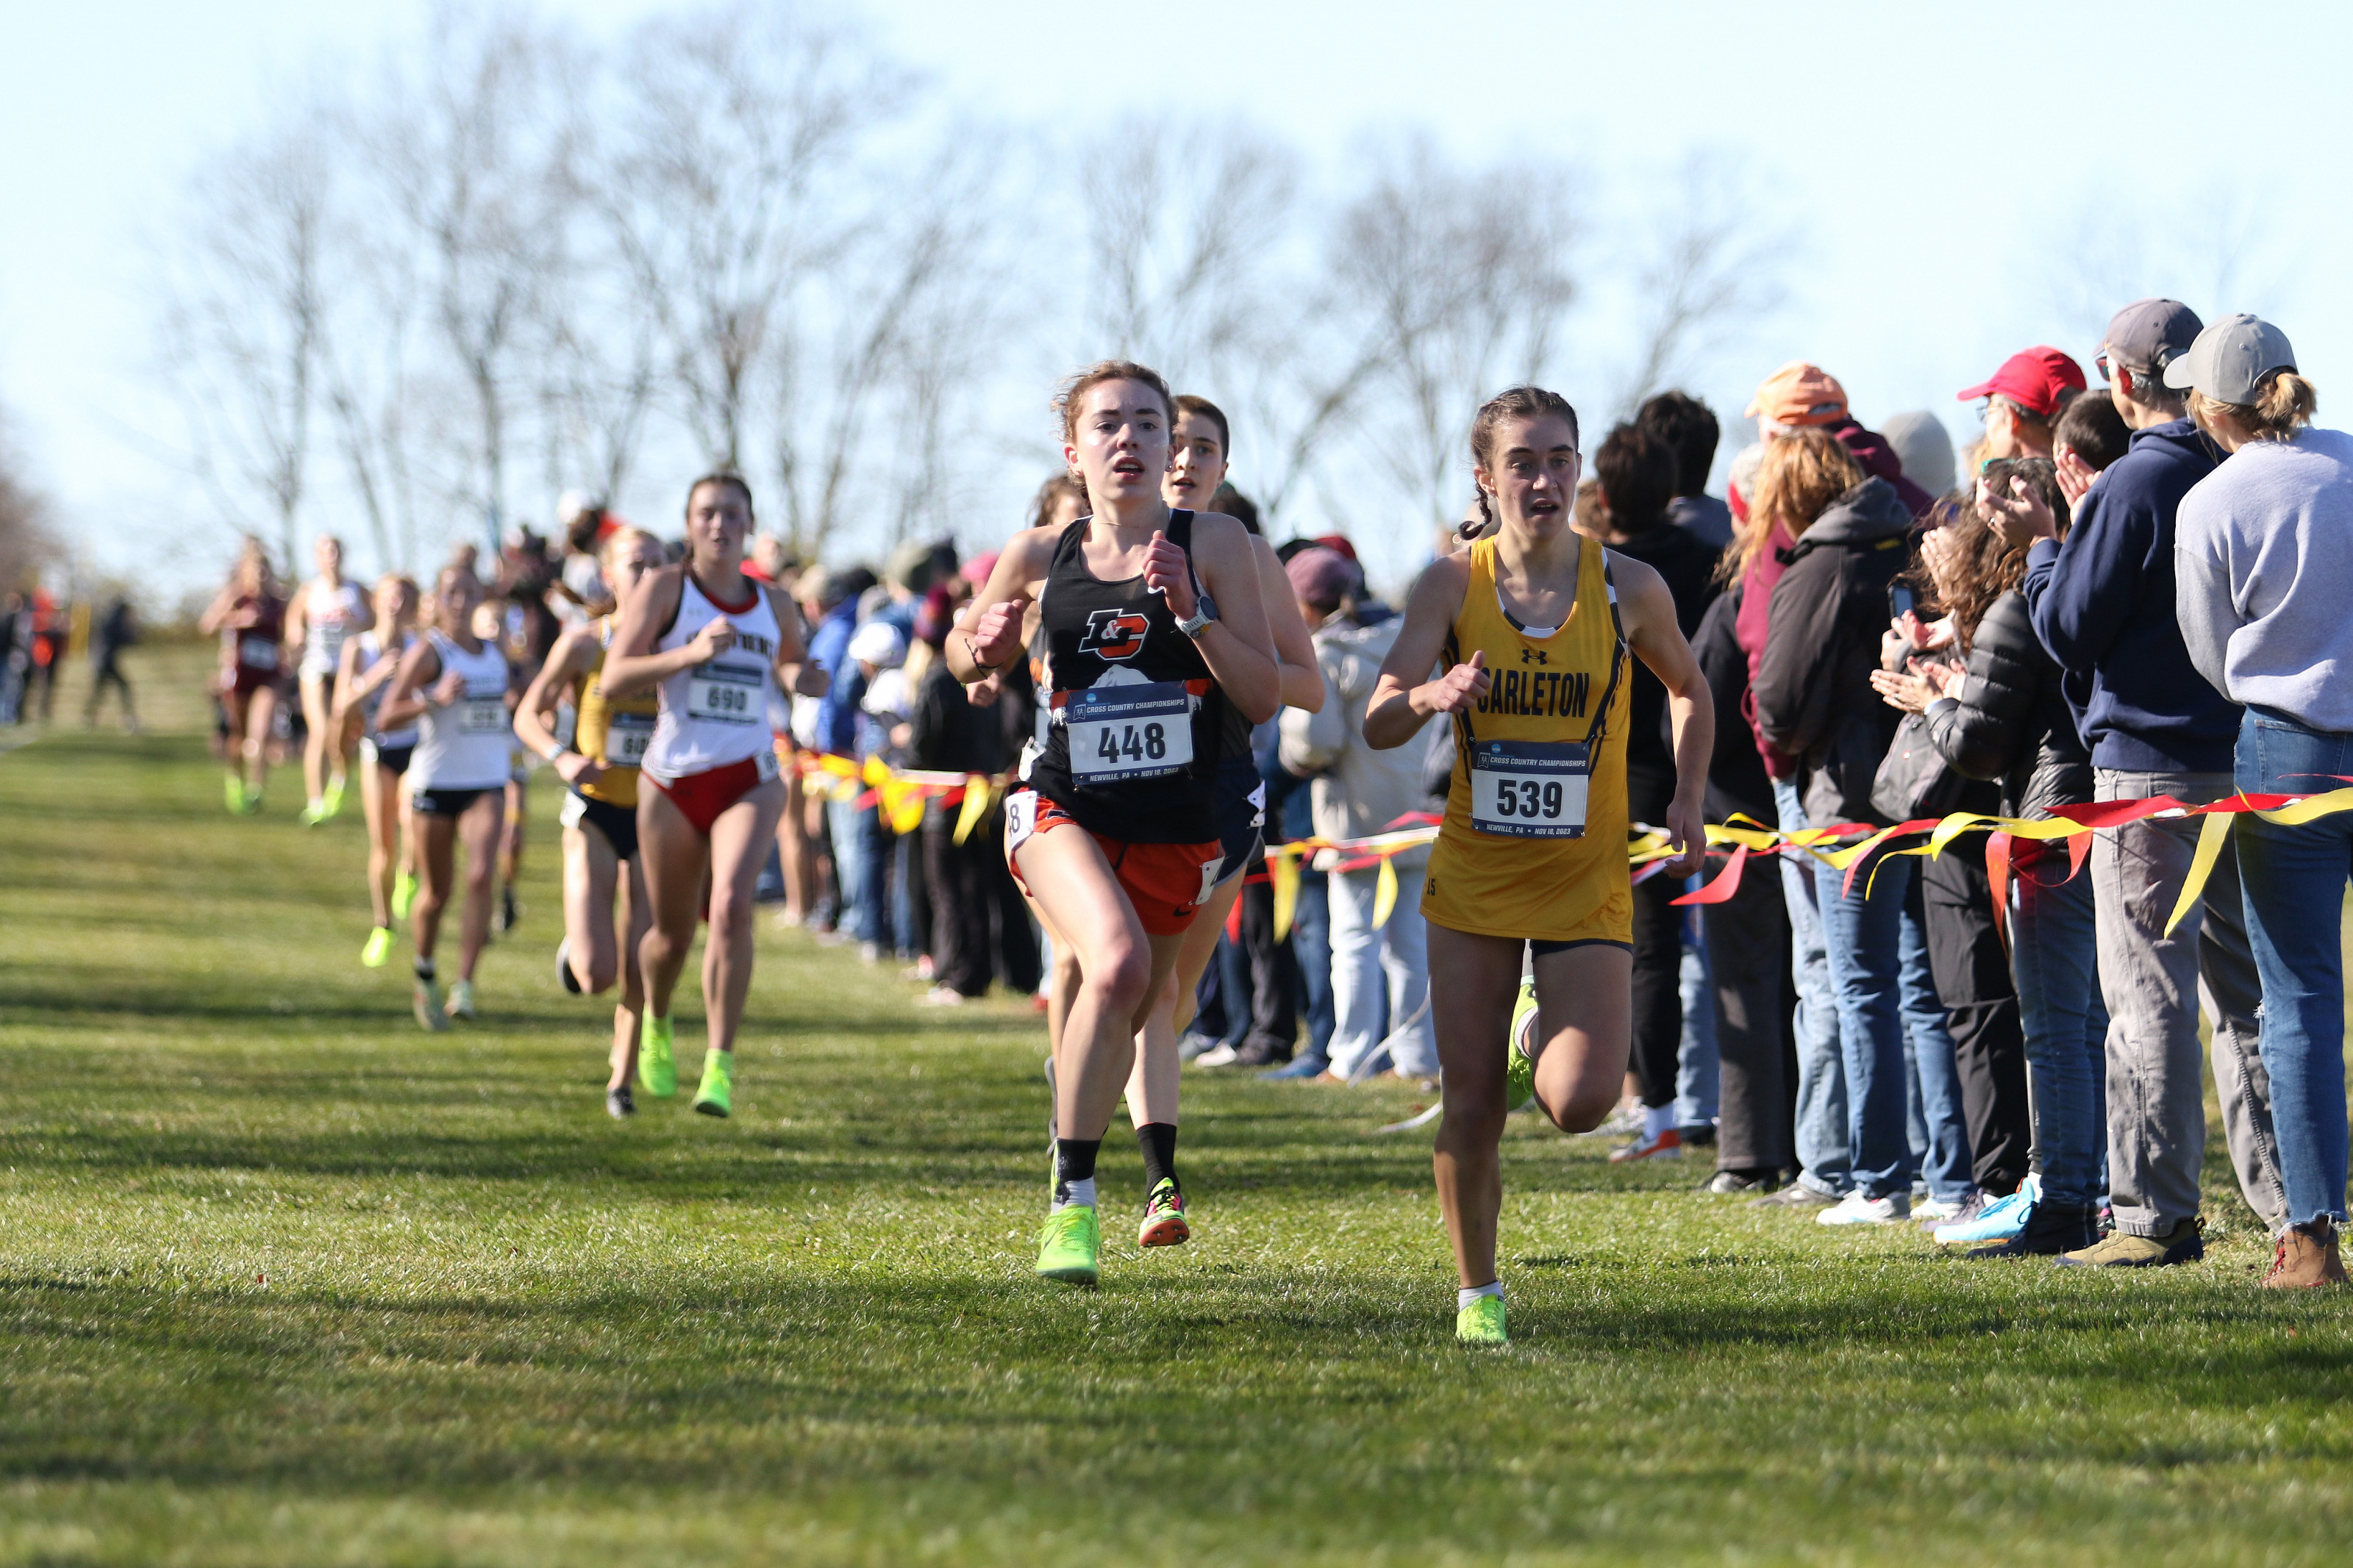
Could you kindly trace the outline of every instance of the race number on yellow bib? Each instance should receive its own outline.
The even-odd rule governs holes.
[[[1589,771],[1588,747],[1582,742],[1544,742],[1493,740],[1475,742],[1471,751],[1472,826],[1478,832],[1504,837],[1581,838],[1585,826]]]
[[[610,765],[635,767],[641,764],[653,735],[654,722],[652,717],[638,714],[614,714],[609,720],[606,740],[606,763]]]
[[[1071,693],[1065,710],[1071,772],[1082,784],[1099,784],[1165,776],[1185,771],[1194,761],[1190,698],[1183,681],[1168,681],[1092,689]]]
[[[763,700],[764,674],[760,669],[712,662],[694,668],[689,686],[688,718],[698,721],[747,725],[765,721]]]

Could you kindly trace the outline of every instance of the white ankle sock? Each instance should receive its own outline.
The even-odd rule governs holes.
[[[1643,1107],[1643,1134],[1646,1142],[1656,1142],[1663,1132],[1675,1127],[1674,1106],[1671,1103],[1658,1107]]]
[[[1055,1210],[1070,1206],[1096,1206],[1096,1178],[1089,1178],[1069,1182],[1065,1198],[1054,1205]]]
[[[1490,1296],[1500,1299],[1505,1294],[1499,1279],[1482,1287],[1458,1289],[1458,1311],[1467,1309],[1472,1302],[1481,1298]]]

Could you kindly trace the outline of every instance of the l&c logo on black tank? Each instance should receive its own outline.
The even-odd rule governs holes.
[[[1148,617],[1143,614],[1105,607],[1091,613],[1076,650],[1111,661],[1132,659],[1142,650],[1150,625]]]
[[[1478,712],[1529,717],[1584,717],[1589,700],[1590,675],[1587,672],[1507,668],[1493,672],[1490,691],[1475,705]]]

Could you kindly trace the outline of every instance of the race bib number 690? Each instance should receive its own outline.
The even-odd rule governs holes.
[[[688,718],[698,721],[744,725],[765,721],[762,670],[712,662],[693,668],[689,684]]]
[[[1589,777],[1588,747],[1584,743],[1488,741],[1474,742],[1470,754],[1472,828],[1481,833],[1512,837],[1576,838],[1584,836]]]

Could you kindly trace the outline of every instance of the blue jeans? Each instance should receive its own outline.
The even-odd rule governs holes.
[[[1915,1173],[1923,1178],[1932,1198],[1949,1203],[1963,1200],[1974,1190],[1973,1160],[1953,1041],[1935,982],[1927,939],[1926,912],[1917,860],[1906,858],[1882,867],[1882,886],[1901,867],[1907,880],[1899,940],[1899,1009],[1903,1021],[1909,1080],[1907,1090],[1907,1181]]]
[[[1839,1018],[1841,1058],[1846,1085],[1852,1188],[1870,1199],[1908,1194],[1913,1168],[1908,1123],[1909,1082],[1904,996],[1905,897],[1913,879],[1910,860],[1888,858],[1883,850],[1860,864],[1846,892],[1846,873],[1817,861],[1813,867]]]
[[[1303,1049],[1327,1062],[1338,1016],[1334,984],[1328,880],[1324,877],[1303,872],[1295,905],[1291,937],[1298,966],[1302,994],[1300,1011],[1306,1035]]]
[[[2353,816],[2331,816],[2295,827],[2242,814],[2234,828],[2247,929],[2261,983],[2260,1050],[2270,1081],[2273,1121],[2286,1192],[2288,1225],[2347,1220],[2348,1130],[2344,1064],[2343,901],[2353,862]],[[2344,786],[2336,775],[2353,774],[2353,735],[2314,731],[2274,711],[2249,707],[2243,716],[2235,758],[2235,782],[2242,792],[2274,794],[2314,793]]]
[[[830,799],[824,804],[836,884],[835,926],[842,936],[856,938],[859,934],[859,907],[865,879],[865,861],[860,826],[860,815],[854,802]]]
[[[1847,1089],[1841,1058],[1840,1024],[1811,858],[1794,853],[1778,857],[1791,929],[1791,956],[1797,1001],[1793,1026],[1798,1062],[1794,1144],[1805,1184],[1823,1193],[1841,1196],[1852,1185]],[[1787,833],[1810,826],[1795,780],[1773,782],[1778,827]]]
[[[2043,1199],[2056,1205],[2090,1207],[2106,1189],[2105,1044],[2110,1020],[2102,995],[2096,953],[2094,890],[2088,868],[2065,882],[2067,851],[2055,843],[2041,853],[2037,864],[2015,866],[2008,897],[2012,969],[2020,1005],[2031,1089],[2034,1156]],[[2032,847],[2021,839],[2012,853]]]
[[[893,831],[879,808],[871,806],[859,815],[858,831],[861,868],[855,902],[857,939],[885,950],[912,954],[915,946],[910,879],[914,836],[901,837]]]
[[[1720,1062],[1715,1029],[1715,993],[1703,931],[1704,910],[1695,907],[1684,910],[1684,943],[1679,977],[1684,1023],[1679,1052],[1675,1111],[1678,1127],[1713,1126],[1718,1116]],[[1686,893],[1704,885],[1704,879],[1696,875],[1686,883]]]

